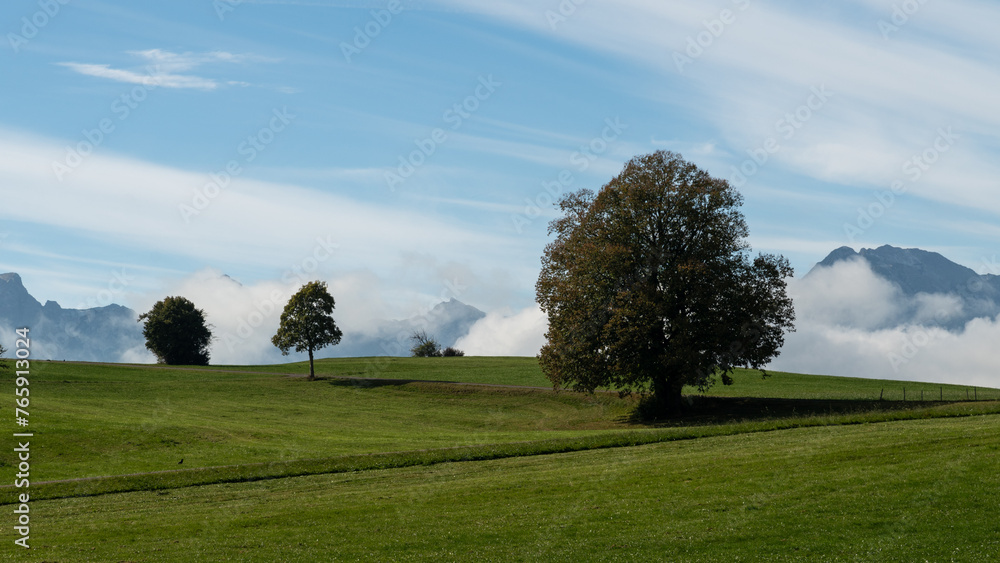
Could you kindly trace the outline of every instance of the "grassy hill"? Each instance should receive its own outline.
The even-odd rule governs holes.
[[[903,400],[904,388],[907,400],[972,400],[974,393],[983,392],[982,398],[1000,399],[1000,390],[945,384],[905,382],[854,377],[841,377],[772,372],[764,379],[759,371],[737,369],[733,376],[735,384],[727,387],[719,383],[703,393],[710,396],[808,399],[871,400],[881,397],[886,400]],[[412,358],[383,358],[345,358],[317,360],[315,366],[317,376],[448,381],[551,388],[551,382],[544,376],[535,358],[513,357]],[[308,361],[286,364],[258,366],[217,366],[221,369],[304,375],[308,373]],[[704,394],[694,388],[685,388],[687,394]]]
[[[4,551],[2,557],[20,560],[410,560],[911,560],[914,552],[933,560],[976,560],[979,555],[1000,553],[1000,530],[995,526],[1000,403],[900,402],[902,383],[777,373],[764,382],[754,372],[738,372],[736,386],[714,388],[693,407],[724,411],[659,425],[640,424],[629,416],[635,400],[608,393],[587,395],[538,389],[436,383],[449,381],[547,387],[534,358],[325,359],[318,364],[319,382],[283,374],[304,373],[303,366],[213,366],[210,370],[40,362],[32,364],[32,514],[33,552]],[[906,383],[908,397],[964,399],[966,387]],[[10,503],[15,489],[0,486],[0,501]],[[1000,398],[1000,391],[978,389],[978,398]],[[0,461],[9,474],[15,461],[9,452]]]

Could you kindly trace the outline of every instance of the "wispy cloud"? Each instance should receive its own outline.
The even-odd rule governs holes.
[[[1000,214],[1000,202],[986,187],[995,183],[993,157],[1000,107],[992,93],[1000,89],[1000,79],[988,70],[999,46],[985,23],[998,15],[994,4],[969,0],[923,5],[921,13],[888,41],[880,34],[878,22],[892,18],[893,3],[889,0],[860,0],[850,9],[850,17],[838,18],[772,1],[755,2],[707,48],[697,62],[680,75],[670,54],[685,51],[686,40],[705,32],[705,22],[718,16],[719,6],[628,0],[611,4],[582,4],[554,28],[545,17],[558,3],[542,0],[477,3],[466,0],[441,0],[451,6],[476,9],[516,27],[655,70],[702,94],[689,110],[717,130],[717,152],[731,154],[726,167],[741,164],[749,150],[771,135],[780,141],[781,151],[773,157],[773,169],[854,188],[884,187],[896,179],[905,160],[925,150],[940,128],[952,127],[964,141],[910,192],[926,201],[948,201]],[[811,89],[822,84],[836,96],[789,140],[775,133],[775,123],[803,106]],[[679,103],[673,90],[660,88],[642,95],[671,106]]]
[[[179,75],[162,72],[154,67],[150,68],[149,72],[143,73],[130,70],[112,68],[106,64],[91,64],[67,62],[57,63],[80,74],[113,80],[115,81],[154,87],[159,86],[170,88],[184,88],[212,90],[218,87],[219,83],[214,80],[195,76]]]
[[[250,86],[249,82],[234,80],[223,80],[182,73],[210,64],[230,64],[273,63],[276,59],[247,54],[236,54],[223,51],[216,51],[201,53],[176,53],[159,49],[151,49],[140,51],[130,51],[126,53],[144,62],[143,66],[130,68],[114,68],[109,64],[66,62],[56,63],[80,74],[122,82],[154,87],[159,86],[168,88],[214,90],[224,85],[235,86]]]
[[[197,206],[193,199],[212,178],[205,174],[107,154],[95,154],[62,185],[48,172],[52,155],[61,152],[59,143],[9,134],[0,137],[0,181],[18,187],[16,196],[0,209],[0,221],[17,221],[47,229],[53,238],[70,237],[119,241],[116,252],[123,256],[137,251],[162,254],[182,263],[200,263],[228,269],[281,272],[294,266],[318,275],[370,263],[373,273],[388,279],[407,279],[407,286],[436,296],[446,281],[469,286],[464,297],[492,306],[512,288],[530,287],[535,272],[522,272],[515,266],[507,277],[494,273],[496,263],[519,264],[525,252],[535,252],[529,240],[482,232],[473,221],[442,220],[432,208],[402,204],[395,206],[376,205],[324,190],[237,177],[188,223],[181,214],[181,205]],[[411,257],[427,256],[432,251],[443,260],[468,261],[477,281],[470,272],[450,279],[432,268],[415,266]],[[21,211],[39,202],[57,202],[43,214],[28,215]],[[313,257],[319,244],[321,255],[334,255],[321,265]],[[325,248],[330,240],[339,245],[335,253]]]

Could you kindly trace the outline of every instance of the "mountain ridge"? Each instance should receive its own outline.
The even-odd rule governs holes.
[[[137,313],[126,307],[115,304],[87,309],[65,309],[55,301],[49,300],[43,305],[29,293],[18,273],[0,274],[0,329],[12,331],[25,326],[32,330],[33,356],[44,359],[95,361],[120,361],[126,353],[137,348],[145,348]]]
[[[806,276],[814,275],[819,269],[832,267],[838,263],[854,260],[864,260],[875,275],[895,285],[905,297],[912,298],[931,295],[945,295],[957,297],[961,302],[962,310],[960,314],[951,318],[938,321],[921,321],[952,330],[960,330],[969,321],[975,318],[996,318],[1000,313],[1000,276],[988,274],[979,274],[970,268],[958,264],[938,253],[915,248],[902,248],[884,245],[874,249],[864,248],[858,251],[846,246],[835,249],[823,260],[815,265]]]
[[[109,362],[134,361],[148,355],[137,312],[127,307],[116,304],[86,309],[68,309],[51,300],[41,303],[30,294],[17,272],[0,273],[0,333],[28,326],[33,334],[33,356],[40,359]],[[409,356],[411,344],[410,337],[415,331],[424,330],[444,347],[451,346],[468,333],[473,324],[487,315],[482,311],[453,298],[438,304],[425,313],[405,319],[382,321],[374,334],[351,332],[348,326],[340,345],[323,350],[323,357],[368,356]],[[274,361],[281,361],[275,349]]]

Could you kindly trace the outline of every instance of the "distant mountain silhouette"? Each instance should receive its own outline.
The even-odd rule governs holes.
[[[837,263],[852,260],[865,260],[875,274],[898,287],[902,295],[911,298],[932,295],[950,295],[961,299],[962,314],[938,321],[921,320],[922,324],[929,324],[950,329],[961,329],[969,320],[980,317],[995,318],[1000,312],[1000,277],[993,275],[980,275],[973,270],[955,263],[938,253],[912,248],[906,249],[885,245],[875,249],[862,249],[859,253],[848,247],[842,247],[835,250],[813,268],[807,275],[811,275],[819,269],[832,266]],[[904,323],[908,319],[901,319],[900,324]]]
[[[87,309],[64,309],[56,301],[47,301],[44,306],[29,293],[16,273],[0,274],[0,330],[11,332],[18,328],[26,327],[30,329],[32,356],[40,359],[120,362],[125,351],[137,348],[143,348],[145,343],[135,311],[117,304]]]
[[[423,330],[443,347],[453,346],[462,337],[467,335],[472,325],[487,315],[483,311],[454,299],[450,300],[437,305],[426,314],[412,317],[408,319],[388,321],[379,326],[376,334],[367,334],[346,332],[339,345],[330,349],[328,353],[334,357],[385,356],[409,356],[412,343],[409,338],[416,331]]]
[[[858,258],[866,260],[876,274],[896,284],[908,295],[914,295],[920,293],[940,293],[985,292],[992,296],[1000,294],[1000,287],[996,287],[997,276],[978,274],[973,270],[950,261],[941,254],[917,249],[904,249],[885,245],[876,249],[862,249],[859,253],[848,247],[843,247],[834,251],[816,266],[828,266],[840,261]]]
[[[11,348],[13,331],[21,327],[29,327],[32,344],[32,356],[39,359],[117,362],[147,355],[137,312],[117,304],[87,309],[65,309],[52,300],[42,304],[29,293],[17,273],[0,274],[0,337],[5,338],[5,348]],[[410,356],[410,337],[415,331],[423,330],[443,347],[453,346],[461,337],[467,335],[472,325],[485,316],[483,311],[453,299],[437,305],[425,314],[401,320],[384,321],[373,334],[347,331],[339,345],[322,350],[321,357],[392,356]],[[288,361],[275,351],[275,362]]]

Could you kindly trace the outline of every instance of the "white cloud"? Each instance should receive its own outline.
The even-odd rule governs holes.
[[[523,258],[541,253],[536,240],[483,229],[481,224],[440,216],[432,205],[402,199],[394,203],[364,202],[325,190],[236,177],[187,222],[179,210],[213,181],[209,174],[159,165],[102,152],[92,153],[60,183],[51,171],[52,163],[63,160],[66,148],[52,141],[10,133],[0,136],[0,182],[12,188],[0,210],[0,222],[20,222],[46,235],[34,237],[29,245],[5,243],[11,249],[47,248],[59,240],[94,240],[112,244],[104,256],[160,255],[171,268],[166,271],[124,265],[132,277],[126,296],[115,297],[135,308],[152,305],[132,294],[165,295],[164,291],[191,272],[206,266],[253,281],[294,277],[297,270],[337,284],[338,309],[361,296],[372,305],[371,312],[358,313],[349,325],[370,330],[369,318],[405,318],[421,307],[432,306],[452,296],[488,309],[527,302],[537,272]],[[55,255],[51,260],[54,276],[44,276],[40,266],[31,287],[37,293],[72,307],[108,284],[104,267],[88,277],[93,289],[56,285],[81,281],[78,272],[67,278]],[[28,270],[19,256],[7,254],[8,268]],[[460,288],[462,294],[444,296],[450,287]]]
[[[771,364],[770,369],[793,372],[1000,387],[1000,376],[996,374],[993,349],[1000,336],[1000,320],[980,318],[969,321],[961,331],[951,331],[924,323],[936,323],[962,315],[962,302],[957,296],[936,294],[919,294],[912,298],[904,297],[896,286],[875,275],[865,261],[852,260],[817,270],[805,278],[790,281],[789,293],[794,299],[796,313],[796,332],[788,334],[780,356]]]
[[[206,322],[210,325],[214,338],[210,348],[210,360],[212,364],[261,364],[281,361],[280,352],[269,342],[280,324],[280,315],[288,299],[299,287],[277,281],[269,281],[245,286],[215,269],[205,269],[166,288],[165,295],[147,296],[146,301],[139,309],[145,311],[152,307],[153,303],[169,295],[186,297],[206,313]]]
[[[156,356],[143,346],[139,346],[125,351],[117,361],[123,363],[146,364],[151,364],[156,363]]]
[[[514,313],[509,310],[491,312],[472,326],[468,334],[456,343],[456,347],[464,351],[471,356],[536,356],[545,341],[544,334],[547,329],[547,317],[537,306],[536,306]]]
[[[144,85],[149,87],[186,88],[212,90],[219,86],[216,81],[195,76],[189,76],[166,73],[154,68],[145,73],[128,70],[111,68],[106,64],[88,64],[67,62],[57,63],[68,68],[80,74],[113,80],[121,82]]]
[[[821,268],[802,278],[791,282],[789,286],[789,294],[794,300],[797,318],[800,322],[815,323],[830,326],[855,327],[870,330],[894,324],[903,311],[901,292],[896,286],[873,273],[867,261],[860,259],[839,262],[828,268]]]
[[[478,232],[472,228],[426,215],[419,209],[400,209],[364,203],[324,191],[236,177],[223,190],[213,186],[215,197],[204,201],[198,214],[185,218],[180,206],[195,207],[194,198],[213,182],[209,175],[105,154],[92,154],[60,184],[51,172],[53,162],[60,161],[65,149],[52,143],[6,136],[0,139],[0,177],[6,185],[14,186],[0,212],[0,218],[46,225],[96,237],[115,239],[127,246],[215,263],[221,257],[241,264],[283,268],[310,261],[315,252],[325,256],[335,249],[322,248],[326,243],[340,245],[329,264],[392,263],[403,253],[421,253],[429,249],[457,249],[456,254],[475,256],[487,248],[500,250],[502,255],[518,253],[506,239]],[[46,207],[46,214],[34,213],[39,206]],[[493,257],[481,260],[483,265],[493,264]]]
[[[382,285],[379,279],[369,272],[360,271],[330,279],[319,276],[296,277],[285,280],[267,280],[245,285],[225,275],[217,269],[207,268],[174,283],[156,294],[150,293],[144,299],[139,310],[147,310],[157,301],[168,295],[184,296],[205,312],[207,322],[211,327],[214,339],[210,347],[210,360],[212,364],[266,364],[301,360],[306,356],[292,352],[287,358],[269,341],[279,327],[281,314],[289,298],[306,282],[318,278],[328,283],[328,288],[336,303],[333,317],[342,331],[368,333],[373,332],[386,315],[405,314],[402,309],[390,309],[382,300]],[[129,351],[127,357],[142,357],[141,351]],[[334,348],[328,348],[318,352],[321,354]]]
[[[250,86],[247,82],[230,80],[221,82],[214,79],[191,75],[176,74],[179,72],[192,70],[200,66],[213,63],[242,64],[257,62],[274,62],[278,60],[246,54],[235,54],[222,51],[216,51],[204,53],[175,53],[158,49],[152,49],[141,51],[131,51],[127,53],[148,63],[141,70],[113,68],[108,64],[96,64],[72,62],[64,62],[56,63],[80,74],[122,82],[155,87],[160,86],[168,88],[214,90],[222,84],[241,86]]]
[[[939,128],[951,127],[962,137],[957,146],[915,184],[908,182],[908,196],[1000,213],[1000,196],[995,188],[994,146],[1000,121],[1000,104],[991,93],[1000,90],[1000,77],[989,71],[1000,46],[987,22],[997,19],[997,5],[973,0],[923,4],[919,13],[888,41],[878,29],[879,19],[891,19],[894,3],[889,0],[862,0],[834,18],[828,10],[768,1],[747,3],[746,10],[731,2],[690,3],[632,0],[610,3],[561,3],[546,1],[499,0],[486,3],[463,0],[442,0],[443,4],[480,11],[517,27],[653,69],[681,81],[700,94],[688,110],[716,127],[723,142],[717,149],[732,155],[723,170],[746,160],[745,150],[760,146],[770,136],[782,145],[768,166],[851,187],[887,187],[900,177],[904,160],[930,147]],[[731,8],[737,18],[680,74],[672,55],[685,50],[687,39],[705,31],[705,22],[718,17],[722,8]],[[812,88],[825,85],[834,96],[788,139],[776,132],[776,122],[806,104]],[[650,99],[677,106],[676,93],[660,88],[646,94]],[[564,17],[552,25],[546,15],[561,12]]]

